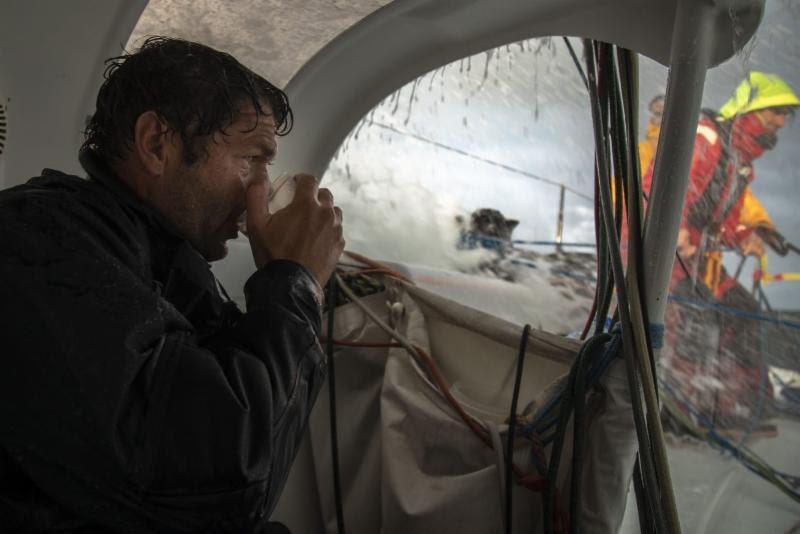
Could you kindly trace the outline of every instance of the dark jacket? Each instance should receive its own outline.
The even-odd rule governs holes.
[[[91,180],[47,170],[26,184],[0,192],[0,472],[0,532],[111,532],[257,532],[276,504],[325,373],[324,355],[319,345],[320,309],[309,272],[287,260],[271,262],[251,276],[245,287],[246,313],[222,296],[206,261],[154,211],[140,202],[91,152],[81,156]]]

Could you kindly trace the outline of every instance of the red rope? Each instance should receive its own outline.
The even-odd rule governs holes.
[[[360,254],[345,250],[344,254],[374,269],[383,274],[386,274],[393,277],[413,285],[413,281],[387,266]]]

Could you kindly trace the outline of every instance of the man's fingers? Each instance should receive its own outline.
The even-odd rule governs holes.
[[[263,227],[269,217],[268,206],[268,183],[265,181],[258,181],[251,184],[248,188],[246,192],[247,216],[246,221],[249,233],[258,228]]]
[[[333,196],[330,190],[326,188],[321,188],[323,189],[319,189],[317,196],[320,204],[324,206],[328,206],[333,207]]]
[[[340,224],[342,223],[343,219],[343,214],[342,210],[338,206],[334,206],[334,210],[336,217],[336,221]]]
[[[313,176],[306,174],[298,174],[294,176],[294,178],[296,184],[295,195],[295,199],[303,199],[308,200],[310,199],[317,200],[317,195],[318,185],[316,180]]]

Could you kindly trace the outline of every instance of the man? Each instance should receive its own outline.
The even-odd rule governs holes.
[[[340,213],[327,189],[318,189],[312,176],[298,174],[295,198],[284,210],[268,215],[268,167],[277,152],[277,137],[290,131],[292,114],[285,94],[226,54],[198,44],[169,38],[149,38],[138,52],[110,60],[80,159],[90,178],[86,180],[49,170],[25,184],[0,193],[0,275],[2,370],[0,374],[0,532],[262,532],[279,496],[325,373],[325,357],[319,346],[321,288],[327,281],[344,246]],[[207,262],[223,258],[245,207],[249,240],[257,270],[244,286],[248,310],[243,313],[221,293]]]
[[[785,255],[790,247],[749,188],[754,179],[753,162],[766,151],[775,147],[778,133],[800,102],[787,83],[777,76],[754,71],[740,84],[732,98],[725,103],[717,115],[705,111],[698,125],[693,157],[678,244],[679,261],[675,264],[670,290],[679,303],[669,310],[666,319],[674,354],[672,365],[681,385],[691,395],[708,395],[708,389],[697,385],[711,383],[698,377],[713,375],[724,387],[724,392],[713,392],[713,417],[723,424],[734,424],[753,415],[748,406],[759,392],[759,376],[763,373],[759,343],[751,321],[729,313],[714,311],[714,307],[735,308],[745,312],[758,313],[758,305],[745,289],[726,273],[722,265],[722,249],[737,249],[744,255],[764,255],[764,241],[779,254]],[[649,193],[653,167],[652,163],[643,179],[643,189]],[[711,324],[719,325],[718,337],[711,330]],[[700,300],[713,305],[696,305]]]
[[[638,147],[640,162],[640,168],[643,172],[647,169],[655,155],[663,116],[664,100],[664,95],[657,95],[649,103],[648,108],[650,115],[646,128],[645,139],[639,142]]]

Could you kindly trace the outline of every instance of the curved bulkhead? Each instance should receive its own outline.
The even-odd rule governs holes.
[[[679,12],[682,2],[602,0],[538,1],[508,0],[500,10],[493,0],[471,0],[459,2],[396,0],[356,23],[321,49],[293,76],[286,88],[296,113],[294,133],[282,141],[276,171],[303,169],[321,177],[338,147],[361,118],[383,98],[416,77],[449,62],[492,47],[537,36],[564,35],[595,38],[628,47],[669,66],[681,51],[681,43],[672,42],[689,15]],[[130,34],[147,2],[78,2],[81,6],[47,6],[54,17],[46,17],[41,27],[46,38],[33,42],[27,40],[21,24],[11,28],[10,17],[0,24],[0,52],[5,56],[0,71],[0,95],[9,96],[10,122],[16,128],[9,133],[5,169],[0,184],[5,187],[25,180],[43,165],[77,171],[76,151],[81,139],[80,126],[89,111],[102,74],[101,59],[115,55]],[[468,358],[473,369],[484,367],[498,389],[508,390],[515,353],[512,324],[471,315],[469,310],[411,290],[399,288],[371,297],[373,309],[384,311],[387,298],[409,312],[399,323],[419,343],[441,354],[451,385],[458,385],[458,366]],[[312,420],[311,442],[305,441],[275,516],[300,533],[335,529],[331,502],[317,502],[318,482],[329,476],[325,414],[326,402],[322,398]],[[402,389],[409,388],[408,368],[399,368],[402,351],[388,348],[377,371],[375,354],[354,350],[349,353],[353,373],[373,373],[374,382],[351,382],[342,388],[354,392],[365,386],[372,392],[368,400],[352,399],[345,408],[366,418],[351,425],[351,432],[377,417],[375,410],[387,410],[395,419],[368,440],[397,439],[396,427],[403,424],[402,404],[415,403]],[[761,17],[762,3],[741,1],[715,7],[706,27],[715,35],[709,42],[701,69],[724,61],[752,36]],[[528,360],[523,398],[534,398],[569,368],[564,363],[540,358]],[[253,266],[245,243],[234,241],[231,255],[217,271],[235,298]],[[342,465],[356,469],[362,461],[381,465],[375,455],[392,453],[351,438]],[[480,400],[473,413],[491,406],[491,395],[473,391],[478,386],[461,377],[460,401]],[[351,306],[337,318],[337,329],[352,333],[353,325],[363,325],[363,316]],[[429,513],[424,502],[410,502],[398,494],[394,511]],[[44,2],[30,2],[20,9],[21,21],[32,22]],[[368,484],[360,487],[351,479],[349,487],[356,502],[369,502]],[[633,449],[618,455],[619,472],[630,471]],[[501,355],[502,365],[486,363],[477,352],[492,350]],[[387,341],[380,332],[362,328],[359,339]],[[623,501],[617,500],[609,524],[620,525]],[[60,96],[54,99],[47,85],[53,76],[59,79]],[[608,398],[628,409],[621,391],[610,389]],[[403,476],[396,463],[388,462],[382,465],[394,476]],[[383,385],[383,371],[400,377],[394,384]],[[67,37],[80,39],[74,47],[62,46]],[[488,284],[483,290],[503,292],[502,285]],[[38,75],[31,75],[31,58],[36,58]],[[471,330],[478,337],[458,345]],[[96,32],[81,31],[87,26],[103,28]],[[395,266],[408,275],[413,267]],[[487,418],[503,421],[488,409]],[[729,23],[732,16],[739,21],[739,29]],[[52,125],[43,136],[41,124]],[[466,315],[477,323],[464,324]],[[25,117],[24,123],[14,122],[15,117]],[[688,143],[685,135],[675,143]],[[25,49],[25,55],[8,51]],[[633,441],[622,439],[623,448]],[[508,404],[505,396],[497,404]],[[375,521],[365,513],[364,521]]]
[[[452,61],[501,45],[539,36],[561,35],[591,38],[624,46],[650,57],[663,64],[669,64],[673,47],[674,25],[686,23],[676,16],[679,2],[602,0],[538,1],[513,0],[504,3],[501,10],[490,0],[473,0],[466,2],[398,0],[367,17],[332,41],[306,64],[287,85],[287,93],[301,112],[297,117],[294,139],[283,145],[279,167],[302,168],[321,175],[334,152],[359,119],[384,97],[416,77]],[[751,37],[761,16],[760,3],[741,2],[732,4],[730,10],[716,6],[710,28],[715,33],[707,65],[712,66],[726,59]],[[730,21],[731,12],[741,21],[740,33],[735,33]]]

